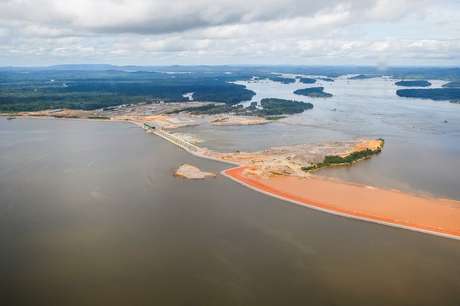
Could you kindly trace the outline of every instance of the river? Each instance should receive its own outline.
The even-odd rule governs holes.
[[[172,173],[181,163],[191,163],[206,171],[219,171],[229,166],[194,157],[162,139],[129,124],[78,120],[18,119],[9,121],[0,117],[0,262],[2,305],[287,305],[460,305],[460,242],[330,215],[286,203],[248,189],[223,177],[201,181],[191,181],[175,178]]]
[[[315,108],[268,125],[221,127],[206,125],[184,128],[179,131],[191,134],[203,140],[202,146],[223,151],[245,150],[250,151],[276,146],[293,144],[330,142],[360,138],[385,138],[385,147],[382,154],[350,168],[339,168],[322,170],[321,174],[367,185],[450,198],[460,200],[460,109],[460,105],[451,103],[398,97],[395,93],[398,87],[394,84],[396,80],[384,77],[362,80],[350,80],[346,75],[332,82],[320,81],[316,84],[302,84],[298,82],[290,84],[283,84],[266,80],[245,82],[239,82],[257,93],[252,101],[258,101],[263,98],[274,98],[293,99],[313,103]],[[292,94],[296,89],[323,85],[325,91],[334,94],[332,98],[311,98]],[[431,80],[433,87],[439,87],[444,83],[438,80]]]

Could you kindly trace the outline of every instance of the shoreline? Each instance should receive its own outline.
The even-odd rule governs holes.
[[[143,129],[148,133],[152,133],[156,135],[197,157],[232,165],[233,167],[220,171],[223,176],[253,190],[281,200],[283,201],[334,215],[367,222],[399,228],[451,239],[460,240],[460,228],[453,230],[435,226],[415,223],[375,214],[365,213],[346,208],[342,208],[323,202],[311,199],[311,197],[306,198],[266,184],[259,179],[249,178],[241,174],[246,167],[236,162],[221,159],[204,154],[199,151],[193,151],[177,142],[153,130],[146,129],[140,122],[129,120],[109,120],[82,118],[57,118],[50,116],[18,116],[18,118],[35,119],[70,119],[86,121],[97,121],[125,123],[132,124]],[[419,195],[407,193],[397,190],[388,190],[370,186],[350,183],[343,181],[334,181],[314,175],[310,180],[315,180],[318,182],[327,182],[341,186],[358,188],[364,190],[375,192],[381,192],[398,194],[403,196],[434,201],[448,201],[458,203],[459,205],[456,209],[460,209],[460,205],[460,201],[448,199],[433,198],[423,197]],[[302,180],[302,178],[291,176],[282,176],[286,179],[295,179]],[[458,211],[460,217],[460,210]],[[458,223],[460,226],[460,219]]]
[[[369,211],[353,209],[353,205],[349,205],[344,201],[340,204],[335,204],[323,202],[317,199],[312,199],[311,196],[305,197],[304,193],[305,189],[301,192],[289,192],[281,189],[279,185],[277,186],[276,182],[270,185],[261,179],[251,178],[243,174],[245,167],[236,167],[221,171],[222,175],[244,186],[253,190],[279,199],[294,204],[342,217],[404,229],[451,239],[460,240],[460,221],[458,228],[453,229],[439,226],[434,222],[428,224],[400,219],[401,215],[396,214],[391,211],[386,215],[373,213]],[[447,199],[425,198],[414,195],[392,190],[379,189],[374,187],[370,188],[362,185],[347,184],[346,182],[333,182],[319,177],[307,179],[313,184],[319,182],[328,185],[333,189],[339,185],[347,190],[355,196],[360,196],[359,189],[363,192],[371,190],[372,193],[380,192],[380,194],[404,197],[411,200],[417,199],[421,201],[428,202],[435,201],[459,204],[459,206],[451,209],[441,205],[435,209],[439,210],[442,208],[448,213],[457,211],[456,218],[460,219],[460,202],[458,201]],[[368,203],[370,207],[374,207],[376,203]],[[307,187],[305,182],[301,182],[305,185],[301,187]],[[389,204],[387,208],[392,208]]]

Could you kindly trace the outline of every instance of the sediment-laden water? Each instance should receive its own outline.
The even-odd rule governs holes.
[[[0,118],[0,266],[2,305],[313,305],[460,305],[460,242],[333,216],[286,203],[245,188],[223,177],[201,181],[190,181],[173,177],[174,170],[182,163],[189,163],[207,171],[219,171],[228,166],[196,158],[159,138],[129,124],[68,120],[18,119],[9,121]]]
[[[254,82],[240,82],[257,93],[253,101],[269,97],[307,101],[314,104],[314,109],[268,125],[252,126],[217,127],[207,125],[186,128],[180,130],[204,139],[202,145],[218,150],[230,151],[239,150],[258,150],[272,146],[305,143],[317,143],[344,140],[364,137],[385,139],[385,148],[382,154],[351,168],[339,168],[323,170],[322,174],[373,186],[398,189],[405,191],[430,194],[460,200],[460,109],[459,104],[398,97],[395,93],[398,87],[394,85],[395,80],[387,78],[379,78],[363,80],[350,80],[346,77],[342,77],[333,82],[320,81],[316,84],[283,84],[265,80]],[[325,91],[334,94],[332,98],[311,98],[292,94],[296,89],[323,85]],[[433,80],[434,87],[439,87],[444,82]]]

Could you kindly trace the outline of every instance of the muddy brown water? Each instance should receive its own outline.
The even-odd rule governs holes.
[[[460,305],[460,242],[343,218],[292,205],[245,188],[221,176],[214,179],[195,181],[174,178],[172,173],[181,163],[189,163],[208,171],[220,171],[228,166],[196,158],[159,138],[129,124],[67,120],[19,119],[9,121],[0,117],[0,269],[3,305],[295,305]]]

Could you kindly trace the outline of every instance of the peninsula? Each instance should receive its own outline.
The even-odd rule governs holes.
[[[393,226],[450,238],[460,239],[460,201],[418,196],[402,192],[360,185],[325,178],[315,171],[325,167],[351,165],[381,153],[384,143],[383,139],[359,139],[350,141],[316,144],[303,144],[292,146],[275,147],[256,152],[235,152],[227,153],[214,151],[197,145],[200,139],[195,139],[186,134],[172,132],[177,128],[207,123],[216,124],[253,124],[248,118],[263,118],[256,116],[238,116],[231,114],[196,115],[181,111],[190,107],[203,108],[211,103],[197,102],[147,104],[127,105],[103,110],[89,111],[60,109],[37,112],[18,113],[14,115],[32,117],[79,118],[92,120],[121,121],[134,123],[197,156],[232,164],[234,168],[224,170],[222,174],[243,185],[263,193],[303,206],[346,217]],[[189,165],[184,165],[177,170],[176,175],[196,179],[214,176]],[[264,102],[264,106],[276,110],[283,101],[269,99]],[[292,101],[293,109],[308,109],[310,105],[300,102]],[[258,108],[254,103],[249,109],[257,112]],[[262,121],[254,124],[270,123]]]

